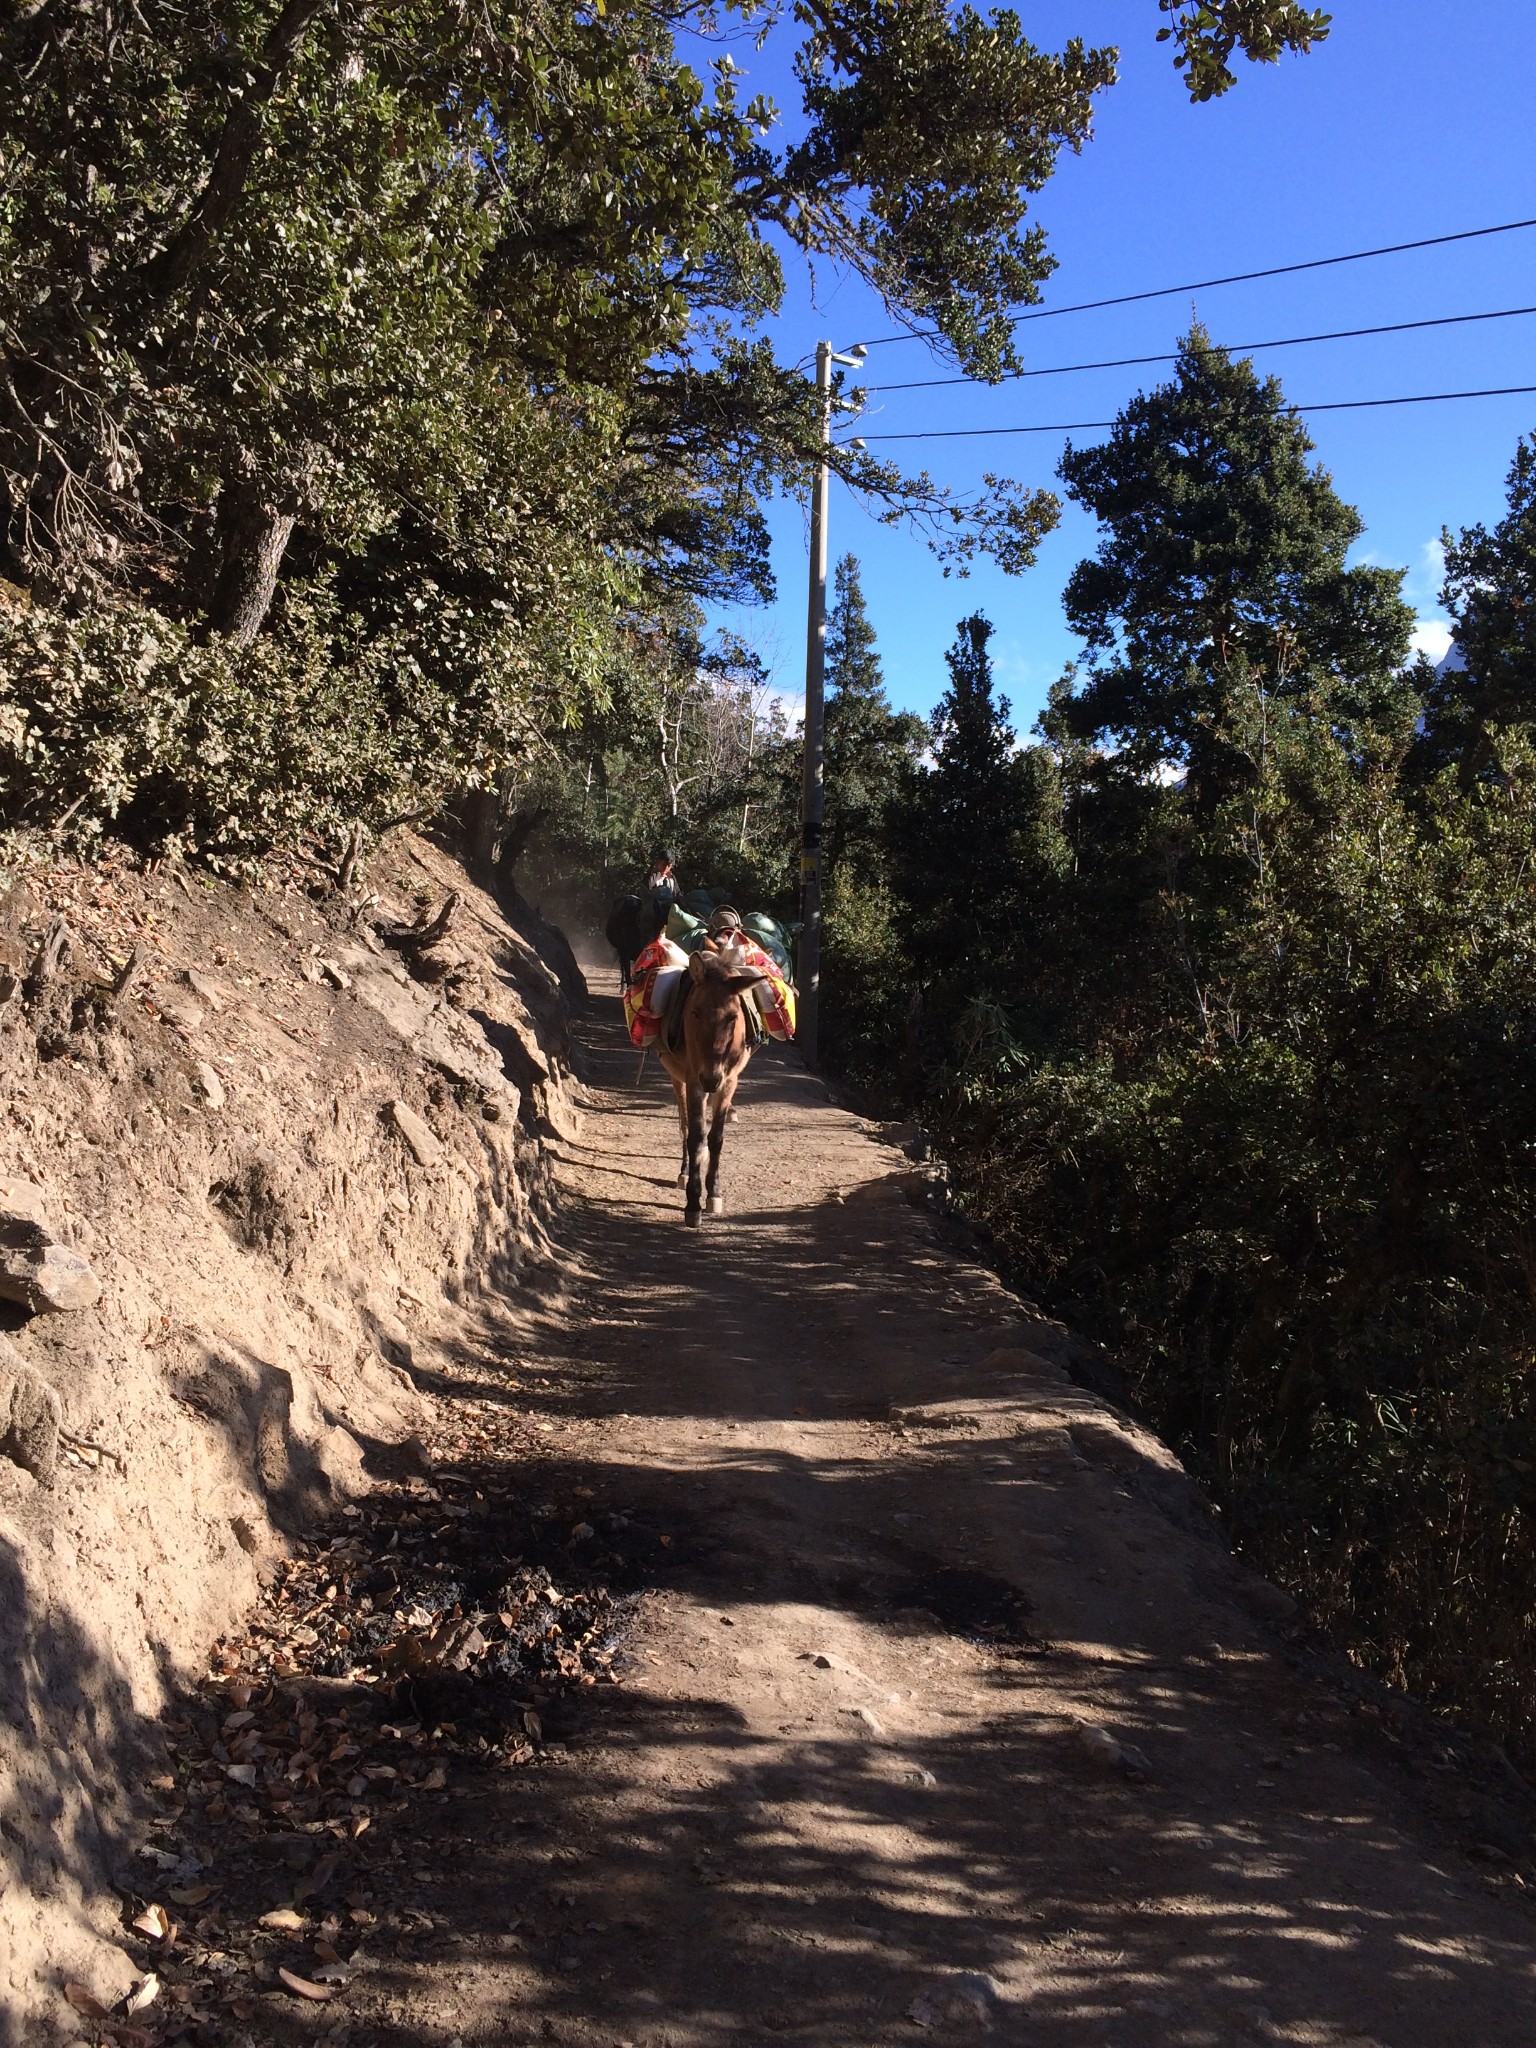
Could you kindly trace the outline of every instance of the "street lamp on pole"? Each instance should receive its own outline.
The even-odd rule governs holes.
[[[840,354],[826,341],[817,344],[816,361],[820,446],[811,495],[810,549],[802,796],[801,887],[801,932],[798,951],[799,1013],[797,1040],[806,1064],[814,1070],[818,1059],[824,800],[824,691],[827,596],[829,469],[827,453],[831,436],[833,364],[859,368],[868,353],[862,344]]]

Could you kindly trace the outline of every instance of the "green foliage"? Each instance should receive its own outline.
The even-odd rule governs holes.
[[[287,648],[300,612],[319,617],[285,691],[290,714],[403,655],[437,699],[438,747],[379,731],[372,750],[435,789],[438,756],[474,782],[497,778],[527,739],[596,715],[628,632],[703,597],[767,594],[764,498],[802,485],[821,442],[815,395],[749,329],[780,301],[784,252],[854,268],[899,318],[935,322],[957,360],[987,377],[1012,363],[1010,308],[1033,297],[1051,262],[1025,210],[1061,151],[1086,139],[1093,98],[1113,76],[1110,52],[1036,52],[1013,14],[949,10],[937,0],[742,5],[747,25],[798,34],[806,123],[798,141],[779,141],[774,108],[743,97],[728,54],[701,73],[680,57],[678,33],[716,25],[708,0],[676,9],[408,0],[382,13],[345,0],[196,0],[172,11],[48,0],[0,15],[0,574],[39,604],[97,621],[119,603],[124,635],[189,628],[186,659],[211,688],[214,640]],[[1055,519],[1055,499],[996,481],[969,501],[843,447],[838,470],[889,519],[913,518],[959,568],[982,549],[1021,569]],[[62,812],[64,781],[27,787],[29,816]],[[265,809],[228,828],[253,844],[280,814]],[[0,672],[0,702],[25,719],[27,688]],[[81,826],[108,816],[89,796],[74,813]],[[313,664],[329,657],[337,673],[320,691]]]
[[[1158,40],[1176,42],[1175,67],[1187,71],[1191,99],[1201,102],[1222,95],[1236,82],[1229,61],[1237,48],[1255,62],[1276,62],[1285,51],[1304,52],[1328,36],[1331,15],[1299,4],[1297,0],[1159,0],[1160,10],[1174,20],[1158,32]]]
[[[384,819],[450,787],[456,763],[432,752],[443,708],[435,693],[382,643],[358,650],[351,666],[338,662],[323,605],[297,605],[279,630],[248,649],[198,645],[184,628],[151,611],[119,603],[75,615],[0,606],[0,669],[10,680],[0,704],[0,812],[14,825],[51,824],[61,811],[77,815],[85,839],[108,827],[160,853],[197,854],[216,869],[240,870],[272,846],[317,834],[337,845],[352,819]]]
[[[1455,646],[1462,665],[1424,679],[1426,711],[1413,765],[1422,772],[1454,763],[1465,778],[1501,772],[1506,747],[1536,723],[1536,441],[1521,440],[1507,478],[1508,514],[1490,531],[1479,524],[1454,537],[1445,532],[1445,585],[1440,596],[1455,621]]]
[[[989,377],[1018,366],[1007,308],[1038,299],[1038,284],[1051,267],[1040,228],[1023,226],[1027,196],[1046,184],[1063,144],[1080,149],[1090,130],[1092,97],[1114,81],[1114,53],[1072,42],[1061,59],[1043,55],[1024,38],[1017,13],[951,9],[941,0],[836,0],[798,0],[796,15],[810,30],[796,64],[812,128],[785,162],[790,185],[815,193],[818,204],[795,217],[794,229],[812,249],[854,259],[890,301],[935,322],[966,363]],[[965,120],[935,118],[935,110],[963,107]],[[846,202],[862,187],[867,202],[855,209]]]
[[[834,602],[828,621],[826,647],[825,762],[826,788],[826,856],[833,874],[852,866],[863,872],[879,862],[883,854],[889,816],[928,737],[924,721],[914,714],[893,713],[886,694],[874,630],[868,616],[856,558],[848,554],[834,570]]]
[[[1017,750],[1006,699],[995,697],[989,647],[993,627],[982,615],[961,620],[956,641],[946,656],[951,682],[932,719],[933,765],[912,779],[904,813],[892,835],[893,870],[915,982],[921,991],[922,1027],[915,1055],[932,1069],[965,1071],[986,1039],[975,1031],[975,1002],[1009,1002],[1053,894],[1062,853],[1054,766],[1040,750]]]
[[[826,1059],[863,1085],[890,1084],[892,1059],[900,1055],[907,994],[895,899],[888,874],[890,834],[929,734],[922,718],[892,711],[885,691],[875,632],[869,619],[856,558],[848,554],[837,564],[827,633],[825,741],[826,802],[823,985],[827,993],[821,1029]]]
[[[962,621],[929,764],[913,774],[851,961],[853,1029],[837,1058],[886,1105],[898,1086],[946,1145],[959,1190],[1024,1288],[1112,1347],[1151,1418],[1214,1493],[1238,1542],[1377,1670],[1536,1759],[1536,1321],[1529,1280],[1536,1234],[1536,892],[1536,694],[1530,642],[1536,450],[1520,445],[1503,522],[1447,539],[1447,591],[1467,669],[1409,665],[1397,577],[1344,564],[1360,524],[1317,468],[1280,392],[1193,336],[1172,384],[1131,405],[1102,449],[1070,453],[1063,474],[1104,528],[1099,554],[1076,572],[1067,599],[1091,662],[1053,691],[1042,747],[1018,748],[991,681],[986,620]],[[921,1009],[876,1008],[865,993],[906,979]],[[844,1000],[828,975],[827,1016]]]
[[[1183,341],[1174,380],[1129,404],[1104,444],[1065,453],[1059,469],[1071,495],[1099,519],[1105,535],[1096,556],[1076,568],[1064,594],[1068,620],[1086,643],[1091,667],[1085,687],[1056,705],[1048,728],[1057,739],[1112,741],[1130,772],[1184,771],[1199,802],[1211,802],[1258,771],[1265,727],[1245,734],[1237,705],[1311,696],[1362,743],[1404,727],[1397,673],[1406,656],[1413,615],[1399,596],[1401,572],[1346,566],[1346,552],[1362,531],[1358,515],[1338,498],[1325,471],[1308,463],[1312,445],[1274,378],[1259,380],[1248,361],[1234,362],[1197,327]]]
[[[966,1181],[1018,1271],[1126,1359],[1146,1407],[1216,1493],[1238,1538],[1385,1674],[1529,1750],[1536,1686],[1532,1361],[1536,1332],[1526,1275],[1536,1204],[1536,1093],[1529,1084],[1536,1018],[1528,971],[1536,921],[1522,878],[1531,847],[1531,784],[1467,797],[1450,781],[1410,806],[1389,770],[1360,774],[1319,722],[1288,706],[1258,789],[1203,822],[1140,938],[1172,999],[1159,1014],[1106,1016],[1101,1033],[951,1109]],[[1211,893],[1203,878],[1242,871],[1246,885]]]
[[[765,686],[760,661],[731,637],[706,646],[686,616],[659,628],[627,633],[606,679],[606,706],[554,749],[539,750],[506,777],[506,801],[522,814],[542,820],[529,855],[530,888],[600,921],[614,897],[639,885],[659,844],[675,852],[682,886],[719,888],[742,905],[792,917],[796,906],[791,860],[798,789],[798,749],[787,742],[782,711]]]

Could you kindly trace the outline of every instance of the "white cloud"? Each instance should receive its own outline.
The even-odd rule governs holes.
[[[1403,594],[1407,602],[1428,607],[1437,603],[1445,572],[1444,548],[1440,540],[1435,538],[1422,544],[1417,562],[1410,567],[1404,579]]]
[[[758,693],[756,699],[759,718],[769,717],[775,707],[781,710],[790,730],[794,730],[803,723],[805,710],[805,695],[803,689],[797,692],[769,686]]]
[[[1426,654],[1437,663],[1444,658],[1450,647],[1452,638],[1452,630],[1448,620],[1427,618],[1417,620],[1412,633],[1410,644],[1413,652]]]

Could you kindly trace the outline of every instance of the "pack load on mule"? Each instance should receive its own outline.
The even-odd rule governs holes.
[[[747,941],[754,942],[772,958],[780,975],[790,981],[793,975],[790,935],[780,923],[764,912],[752,912],[740,919],[739,928]],[[695,891],[671,909],[664,934],[687,953],[695,951],[710,935],[710,920],[720,909],[730,909],[728,904],[711,904],[705,915],[699,916],[692,907],[696,899],[707,892]]]
[[[729,948],[743,966],[758,969],[761,979],[741,998],[751,1034],[787,1041],[795,1035],[796,995],[790,976],[790,955],[783,928],[761,912],[743,920],[726,904],[712,907],[709,923],[674,905],[665,931],[635,958],[624,994],[624,1011],[632,1042],[641,1049],[657,1042],[679,1020],[690,955],[703,949],[707,940]]]

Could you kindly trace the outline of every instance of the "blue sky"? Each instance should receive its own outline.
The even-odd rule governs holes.
[[[1078,157],[1067,155],[1033,207],[1059,263],[1042,303],[1059,305],[1536,216],[1530,82],[1536,74],[1536,7],[1491,0],[1337,0],[1331,38],[1306,58],[1239,68],[1238,86],[1219,102],[1192,107],[1156,34],[1155,0],[1026,0],[1020,9],[1031,41],[1054,51],[1073,35],[1121,49],[1120,83],[1100,98],[1095,137]],[[1523,232],[1132,307],[1033,322],[1022,330],[1028,367],[1168,351],[1196,311],[1218,341],[1234,345],[1324,330],[1536,304],[1536,228]],[[943,656],[960,615],[980,607],[996,623],[995,668],[1024,732],[1077,647],[1061,616],[1060,591],[1074,563],[1094,547],[1093,523],[1070,505],[1031,573],[1011,579],[985,565],[962,584],[945,577],[918,537],[883,528],[834,483],[831,548],[857,553],[894,703],[927,713],[946,683]],[[1536,395],[1312,417],[1318,458],[1367,525],[1354,558],[1408,567],[1407,593],[1437,651],[1436,543],[1440,528],[1496,519],[1516,438],[1536,428]],[[1536,383],[1536,317],[1255,354],[1298,403]],[[1162,371],[1123,370],[874,398],[865,432],[1107,419]],[[803,668],[806,528],[803,506],[779,503],[771,515],[779,599],[772,608],[716,613],[760,650],[787,699],[796,697]],[[878,302],[853,279],[793,275],[784,313],[769,329],[782,358],[806,356],[823,334],[842,347],[892,329]],[[901,443],[889,450],[960,490],[976,488],[985,469],[1048,486],[1065,437],[1042,434],[1009,439]],[[788,112],[796,105],[786,48],[730,45],[739,65]],[[920,342],[873,351],[869,383],[946,374]]]

